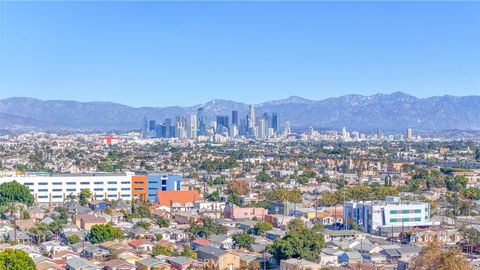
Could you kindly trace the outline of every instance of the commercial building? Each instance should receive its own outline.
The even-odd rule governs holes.
[[[157,192],[161,191],[177,191],[181,189],[181,183],[182,179],[181,175],[164,173],[149,173],[148,176],[148,200],[152,202],[158,202]]]
[[[181,186],[182,176],[175,174],[152,173],[148,174],[137,174],[133,172],[128,172],[124,173],[90,173],[68,174],[32,173],[28,173],[24,175],[0,177],[0,184],[15,181],[23,185],[27,186],[34,197],[34,203],[59,204],[66,202],[70,196],[78,196],[83,189],[89,189],[92,195],[91,200],[117,200],[121,199],[127,201],[134,199],[143,201],[150,200],[154,202],[158,201],[157,192],[162,191],[171,191],[180,190]]]
[[[351,201],[345,203],[344,210],[344,219],[346,224],[356,224],[366,233],[388,236],[396,236],[403,231],[411,230],[416,227],[435,225],[430,220],[430,206],[428,203],[412,201],[401,201],[400,197],[387,196],[385,201],[377,201],[357,202]]]

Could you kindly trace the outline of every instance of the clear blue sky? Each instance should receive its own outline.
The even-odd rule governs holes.
[[[420,97],[436,95],[480,95],[480,2],[415,2],[391,3],[369,2],[234,2],[115,2],[2,2],[1,4],[1,97],[26,96],[44,99],[65,99],[85,101],[113,101],[135,106],[192,105],[218,98],[255,103],[296,95],[316,100],[353,93],[365,95],[401,91]]]

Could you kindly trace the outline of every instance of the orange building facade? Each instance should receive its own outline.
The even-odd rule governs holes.
[[[148,187],[148,177],[145,175],[139,175],[135,176],[132,176],[132,199],[135,200],[146,202],[148,197],[147,195]]]

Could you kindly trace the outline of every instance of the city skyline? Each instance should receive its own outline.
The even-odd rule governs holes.
[[[388,93],[400,91],[419,97],[443,95],[476,95],[480,94],[479,25],[480,4],[476,2],[462,3],[431,2],[383,3],[329,3],[321,2],[287,3],[182,3],[147,2],[140,3],[56,2],[43,3],[3,2],[2,7],[2,72],[0,98],[26,96],[49,100],[54,99],[88,101],[102,100],[136,106],[159,106],[201,104],[213,99],[235,100],[250,104],[257,104],[272,99],[280,99],[294,95],[317,100],[349,94],[371,95],[379,92]]]

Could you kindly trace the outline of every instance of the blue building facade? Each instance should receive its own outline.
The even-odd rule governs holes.
[[[157,193],[161,191],[173,191],[180,190],[181,188],[182,176],[177,174],[161,173],[148,173],[148,200],[152,202],[158,202]]]

